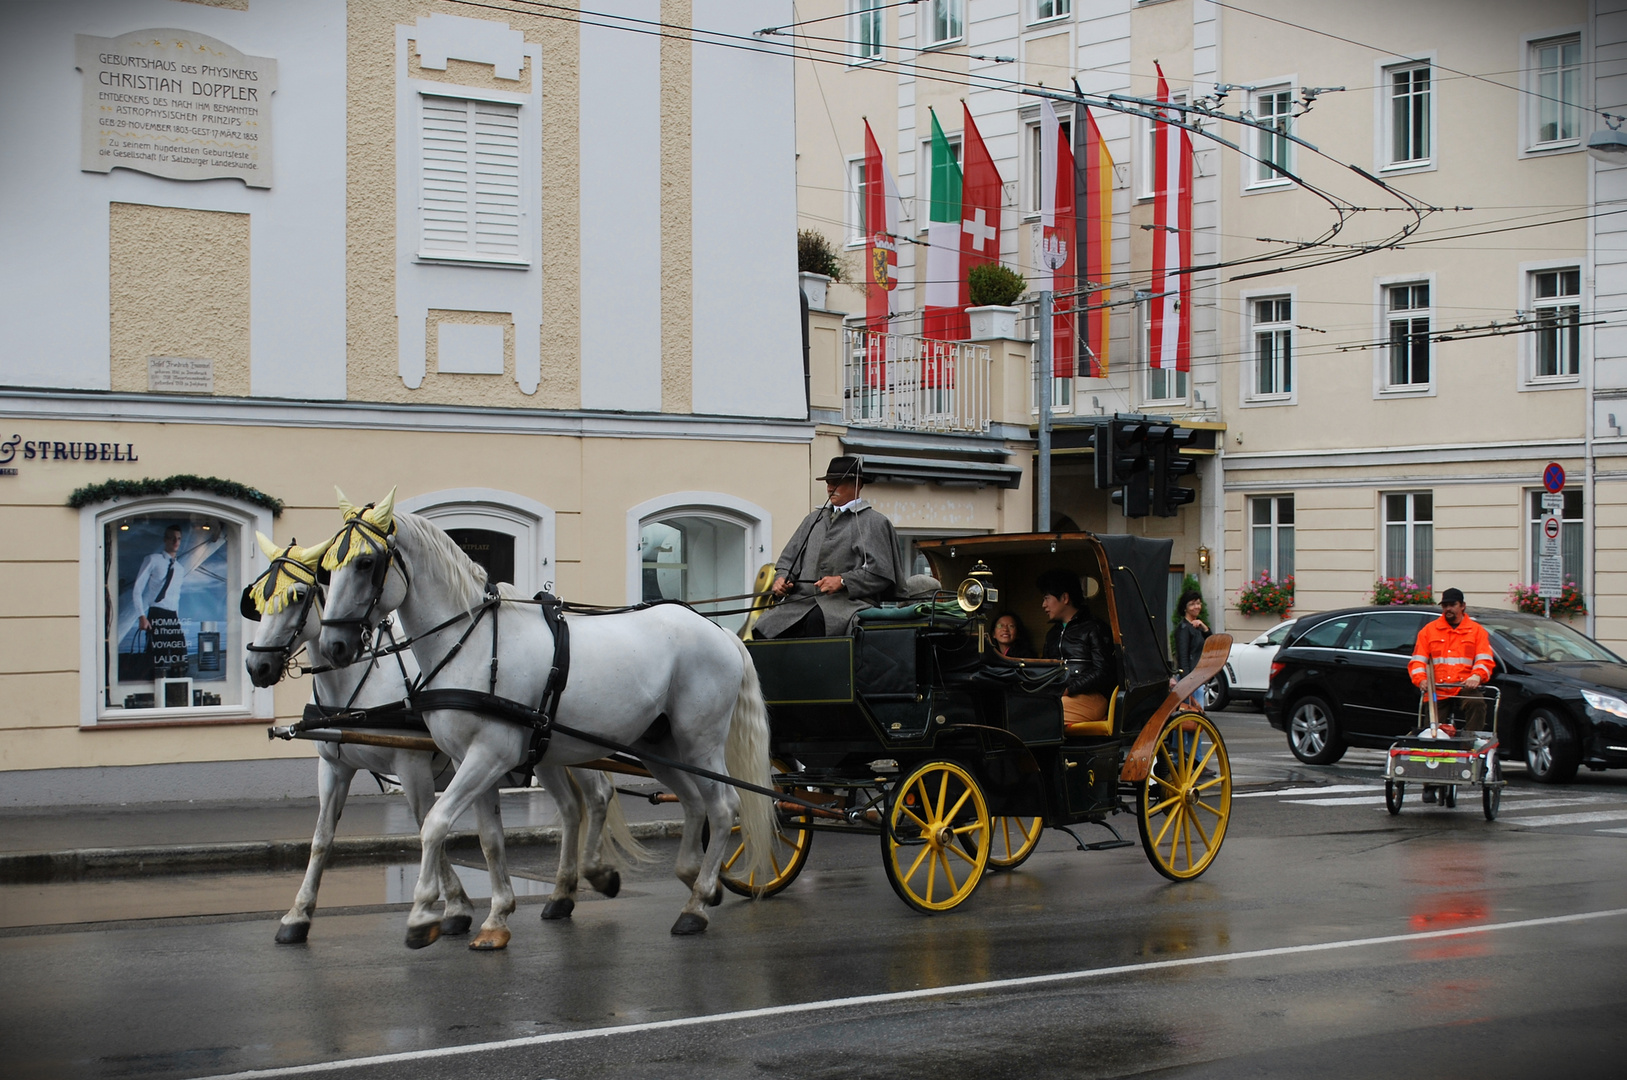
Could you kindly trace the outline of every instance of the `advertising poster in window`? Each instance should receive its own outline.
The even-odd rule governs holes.
[[[232,611],[234,528],[219,520],[188,513],[158,514],[120,519],[108,524],[105,544],[108,658],[106,707],[118,709],[187,708],[236,704],[240,691],[229,634],[234,624],[227,621]]]

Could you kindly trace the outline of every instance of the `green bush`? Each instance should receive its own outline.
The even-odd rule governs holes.
[[[798,231],[798,260],[799,272],[822,274],[836,281],[842,280],[841,262],[832,244],[818,230],[804,229]]]
[[[991,262],[972,267],[968,274],[970,306],[1009,306],[1026,291],[1028,284],[1025,277],[999,263]]]

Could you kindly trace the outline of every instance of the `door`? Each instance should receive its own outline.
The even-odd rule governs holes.
[[[1419,630],[1434,616],[1432,612],[1410,611],[1387,611],[1366,614],[1345,644],[1346,663],[1354,676],[1349,682],[1351,697],[1345,710],[1347,732],[1375,737],[1392,738],[1409,733],[1415,725],[1419,697],[1406,672]]]
[[[448,534],[465,554],[485,569],[490,581],[514,584],[515,570],[515,538],[510,534],[478,528],[453,528],[447,530]]]

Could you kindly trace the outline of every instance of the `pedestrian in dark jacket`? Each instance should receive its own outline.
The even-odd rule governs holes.
[[[1117,671],[1111,634],[1106,624],[1083,610],[1084,596],[1078,576],[1067,570],[1053,569],[1041,575],[1037,583],[1043,608],[1052,625],[1047,635],[1043,652],[1045,658],[1071,661],[1063,699],[1064,727],[1070,734],[1111,734],[1108,718],[1109,698],[1117,686]]]
[[[1200,618],[1203,602],[1201,594],[1194,590],[1184,592],[1177,607],[1180,617],[1175,633],[1177,677],[1190,673],[1196,668],[1201,658],[1205,641],[1210,634],[1210,629]]]

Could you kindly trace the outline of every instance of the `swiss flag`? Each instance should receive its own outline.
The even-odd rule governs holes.
[[[1002,183],[998,172],[976,126],[968,107],[964,104],[961,250],[958,299],[963,323],[956,336],[964,338],[970,331],[964,325],[964,310],[970,303],[968,273],[973,266],[999,261],[1001,249]]]

